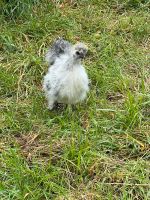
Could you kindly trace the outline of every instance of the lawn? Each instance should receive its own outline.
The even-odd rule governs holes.
[[[150,4],[149,0],[77,0],[73,1],[69,0],[62,1],[56,0],[21,0],[5,1],[1,0],[0,50],[1,69],[0,74],[1,89],[0,152],[0,200],[130,200],[150,200]],[[42,86],[43,75],[47,72],[48,67],[44,59],[45,52],[57,36],[62,36],[73,43],[80,41],[85,42],[89,48],[88,55],[84,62],[88,74],[91,81],[88,97],[84,102],[73,107],[65,106],[48,112]]]

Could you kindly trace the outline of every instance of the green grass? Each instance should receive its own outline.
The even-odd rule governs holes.
[[[0,153],[0,200],[52,200],[81,200],[85,199],[90,200],[150,200],[150,79],[150,28],[149,24],[150,18],[150,4],[148,0],[114,0],[110,1],[100,0],[63,1],[51,1],[45,0],[39,1],[11,1],[1,1],[0,49],[1,69],[0,73],[1,89]],[[86,101],[72,109],[68,107],[51,111],[47,111],[45,98],[41,88],[43,76],[47,71],[47,66],[43,58],[50,43],[58,36],[62,36],[74,43],[78,40],[85,42],[89,47],[89,55],[85,61],[86,68],[91,81],[90,92]]]

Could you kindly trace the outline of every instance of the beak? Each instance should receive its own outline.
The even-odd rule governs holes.
[[[85,56],[83,52],[82,52],[81,51],[79,56],[82,60]]]
[[[78,50],[80,51],[76,51],[76,53],[77,57],[83,59],[85,56],[86,55],[84,51],[82,50]]]
[[[79,55],[79,56],[82,60],[85,56],[85,54],[83,50],[80,50]]]

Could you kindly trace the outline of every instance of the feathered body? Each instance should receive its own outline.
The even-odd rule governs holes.
[[[55,55],[54,63],[50,66],[47,74],[45,75],[44,80],[43,86],[48,102],[48,109],[52,109],[55,102],[67,104],[75,104],[85,99],[88,91],[89,89],[88,85],[89,83],[88,77],[84,67],[83,67],[81,63],[81,59],[86,55],[87,49],[85,45],[81,43],[73,46],[71,45],[67,45],[67,49],[64,49],[63,52],[56,56]]]

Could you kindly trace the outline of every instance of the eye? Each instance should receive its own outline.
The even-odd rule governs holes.
[[[80,55],[80,52],[78,51],[75,52],[77,53],[75,54]]]

